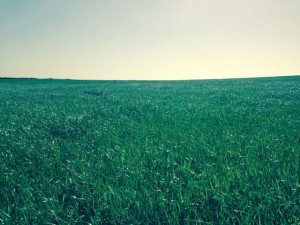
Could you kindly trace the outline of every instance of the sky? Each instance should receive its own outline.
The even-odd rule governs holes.
[[[300,0],[104,0],[0,0],[0,77],[70,78],[75,79],[106,79],[161,80],[227,78],[295,75],[300,75]]]

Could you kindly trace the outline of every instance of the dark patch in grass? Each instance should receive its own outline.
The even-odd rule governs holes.
[[[83,128],[78,125],[74,124],[70,124],[68,125],[50,125],[49,130],[50,134],[54,137],[52,138],[61,139],[75,139],[85,134],[85,132]]]
[[[103,97],[108,95],[108,93],[104,91],[97,89],[90,89],[92,90],[88,90],[84,92],[85,94],[101,97]]]
[[[66,97],[66,95],[61,93],[52,93],[51,96],[52,98],[57,99],[61,99],[65,97]]]

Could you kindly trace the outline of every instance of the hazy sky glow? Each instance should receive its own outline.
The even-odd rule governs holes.
[[[300,0],[294,0],[109,0],[21,0],[0,0],[0,76],[11,77],[20,77],[92,79],[190,79],[292,75],[300,74]]]

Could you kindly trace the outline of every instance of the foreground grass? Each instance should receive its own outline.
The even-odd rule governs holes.
[[[144,81],[81,81],[47,80],[0,80],[0,223],[7,224],[202,224],[300,224],[300,77],[198,81],[170,81],[166,82]]]

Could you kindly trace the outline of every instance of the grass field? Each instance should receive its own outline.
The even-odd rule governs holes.
[[[300,224],[300,76],[288,77],[249,79],[186,81],[88,81],[17,79],[0,79],[0,223],[5,224]]]

